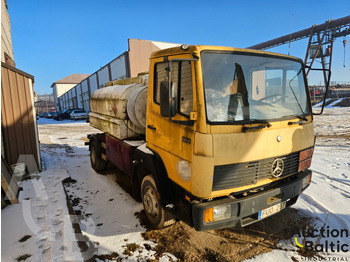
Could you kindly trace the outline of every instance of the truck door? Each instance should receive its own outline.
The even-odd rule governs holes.
[[[169,117],[161,116],[160,111],[160,98],[161,94],[160,90],[162,85],[168,85],[170,76],[172,86],[175,90],[177,99],[176,104],[176,113],[172,120],[190,122],[191,112],[195,112],[195,100],[194,61],[175,61],[171,62],[171,70],[169,73],[169,63],[162,60],[159,62],[155,62],[153,69],[153,84],[152,89],[152,78],[149,87],[148,99],[146,133],[147,145],[158,153],[162,159],[168,172],[169,178],[186,188],[190,190],[190,178],[186,175],[186,171],[190,171],[193,149],[195,129],[195,125],[194,121],[188,125],[181,124],[170,121]]]

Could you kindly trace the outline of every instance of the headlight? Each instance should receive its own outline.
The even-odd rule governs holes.
[[[223,220],[228,219],[231,217],[231,206],[229,205],[221,205],[223,206],[218,206],[207,209],[204,212],[204,222],[206,223],[215,221],[219,221]]]

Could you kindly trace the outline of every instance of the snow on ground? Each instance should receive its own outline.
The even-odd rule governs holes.
[[[62,184],[63,179],[68,177],[66,169],[51,169],[43,172],[38,175],[33,174],[29,180],[22,181],[20,185],[24,190],[20,192],[19,199],[19,204],[8,206],[1,212],[2,220],[2,261],[15,261],[24,256],[29,257],[24,261],[81,261],[83,258],[77,245],[66,203],[66,198]]]
[[[141,235],[145,231],[134,213],[142,211],[142,204],[138,203],[116,183],[116,178],[112,173],[98,174],[91,169],[88,150],[84,143],[86,134],[99,132],[83,121],[74,121],[66,120],[58,122],[51,119],[38,119],[42,155],[46,169],[39,174],[34,174],[31,179],[22,182],[23,189],[20,194],[20,204],[9,206],[2,210],[2,261],[15,261],[19,256],[30,255],[25,261],[82,261],[92,257],[97,261],[120,259],[124,261],[144,261],[154,258],[154,242],[144,240]],[[350,119],[350,108],[326,108],[323,115],[315,117],[315,131],[318,136],[312,164],[313,176],[311,185],[293,206],[304,216],[313,217],[312,222],[318,230],[323,226],[328,230],[339,229],[350,231]],[[295,239],[279,242],[278,249],[251,259],[257,261],[309,261],[298,254]],[[70,198],[82,232],[73,235],[71,218],[68,212],[64,188]],[[350,237],[321,237],[318,243],[323,244],[327,241],[350,246]],[[320,253],[324,258],[350,258],[350,253],[328,252],[328,254]],[[79,250],[77,243],[78,237],[84,237],[88,246],[87,250]],[[177,260],[172,254],[164,254],[160,261]],[[72,179],[63,186],[61,181],[68,177]],[[306,240],[316,241],[316,238],[307,237]],[[298,241],[302,242],[303,238],[296,235]],[[26,240],[19,242],[24,236]]]
[[[324,101],[322,101],[318,103],[314,105],[313,104],[313,108],[320,107],[322,106],[323,102]],[[325,100],[325,103],[327,103],[330,99],[329,98]]]
[[[82,123],[86,123],[86,120],[76,120],[64,119],[60,121],[57,121],[53,119],[47,118],[39,118],[37,121],[38,125],[55,124],[55,125],[62,124],[67,124]]]
[[[350,107],[344,108],[326,108],[321,116],[314,116],[315,124],[315,132],[317,136],[316,145],[313,157],[311,168],[313,172],[311,185],[301,196],[298,201],[293,207],[297,209],[302,216],[313,217],[312,222],[319,231],[323,225],[325,230],[325,237],[321,237],[317,242],[329,248],[328,252],[323,252],[317,253],[327,261],[350,261],[350,111]],[[292,246],[289,241],[280,243],[280,248],[285,250],[278,250],[256,257],[251,260],[258,261],[290,261],[292,257],[300,261],[308,261],[294,250],[296,246],[294,238]],[[332,241],[335,245],[334,248],[337,249],[337,243],[349,252],[333,252],[329,249]],[[343,230],[343,237],[331,237],[337,235],[337,231]],[[310,237],[305,239],[316,243],[317,238]],[[300,244],[303,239],[296,235]],[[327,228],[330,236],[327,237]]]
[[[33,179],[22,181],[21,185],[24,189],[20,194],[20,204],[7,207],[2,212],[2,261],[14,261],[22,255],[31,255],[24,261],[83,261],[89,259],[96,261],[103,261],[107,258],[119,258],[126,261],[146,261],[146,259],[155,259],[153,248],[156,244],[152,241],[145,241],[140,234],[147,230],[142,227],[135,214],[143,209],[142,204],[137,202],[117,184],[115,174],[104,175],[98,174],[91,168],[88,147],[84,145],[87,134],[100,132],[83,121],[76,121],[66,120],[60,121],[40,118],[38,122],[42,157],[46,170],[38,174],[32,175]],[[68,212],[64,190],[62,182],[66,178],[71,178],[70,182],[64,183],[66,191],[71,200],[73,208],[80,225],[81,231],[76,234],[72,233],[72,223]],[[87,250],[80,250],[76,242],[83,237],[87,243]],[[159,259],[162,261],[177,260],[172,254],[165,254]],[[32,236],[24,242],[18,242],[25,235]]]
[[[327,108],[331,108],[338,104],[339,103],[343,100],[343,98],[339,98],[341,99],[338,99],[326,106],[324,107]]]
[[[152,247],[156,244],[152,242],[143,240],[140,233],[145,232],[145,230],[140,224],[135,214],[143,209],[142,205],[133,199],[116,183],[114,175],[98,175],[91,169],[87,151],[83,161],[79,163],[74,162],[71,166],[67,166],[71,178],[77,181],[67,186],[67,192],[76,204],[74,208],[79,215],[78,217],[81,225],[82,233],[89,241],[91,250],[93,248],[96,255],[104,255],[116,252],[121,255],[125,252],[127,246],[131,244],[136,244],[140,246],[134,254],[130,257],[126,256],[125,258],[134,259],[138,256],[147,258],[156,252],[145,249],[145,244]]]

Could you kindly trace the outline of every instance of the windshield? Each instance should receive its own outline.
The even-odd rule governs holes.
[[[304,78],[300,62],[268,56],[261,56],[245,54],[223,53],[211,52],[207,51],[202,53],[202,63],[203,81],[205,93],[207,117],[209,122],[230,122],[232,123],[247,122],[255,120],[272,120],[295,116],[306,116],[310,114],[310,109],[308,101]]]

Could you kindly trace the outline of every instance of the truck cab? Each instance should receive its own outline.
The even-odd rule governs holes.
[[[314,134],[311,104],[302,60],[284,55],[252,50],[234,48],[207,46],[183,46],[154,52],[150,59],[146,119],[146,143],[148,151],[139,149],[135,151],[136,164],[144,170],[139,180],[147,174],[153,177],[153,187],[141,189],[141,196],[149,219],[156,226],[163,226],[167,219],[159,217],[168,213],[187,222],[198,230],[203,230],[233,226],[245,226],[269,216],[295,203],[298,197],[309,184],[311,177],[310,165],[314,146]]]

